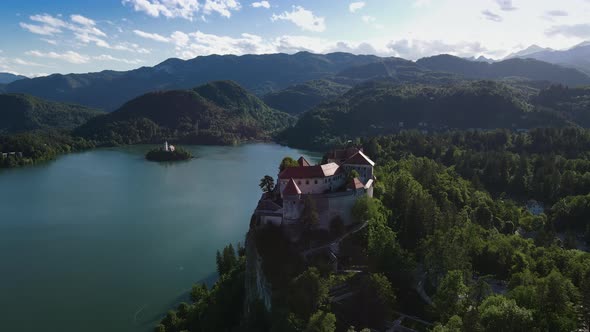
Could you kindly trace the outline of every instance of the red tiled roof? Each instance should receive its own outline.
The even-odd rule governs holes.
[[[286,179],[293,178],[297,179],[316,178],[321,178],[335,175],[337,173],[340,171],[339,165],[335,163],[330,163],[323,165],[307,166],[289,167],[284,169],[279,175],[279,179]]]
[[[299,165],[299,166],[303,166],[306,167],[310,166],[310,164],[302,155],[297,161]]]
[[[283,195],[299,195],[302,193],[301,191],[293,179],[292,177],[290,180],[283,191]]]
[[[361,165],[367,165],[374,166],[375,164],[372,160],[361,151],[360,151],[345,161],[344,164]]]
[[[347,188],[355,190],[359,189],[363,189],[364,188],[364,184],[357,178],[351,179],[347,186]]]
[[[355,147],[347,147],[349,148],[341,149],[336,149],[331,151],[327,153],[327,158],[330,159],[341,160],[345,160],[357,153],[357,152],[362,151]]]

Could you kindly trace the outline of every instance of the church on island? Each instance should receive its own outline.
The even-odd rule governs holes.
[[[286,168],[279,173],[277,184],[272,192],[263,193],[254,214],[256,227],[272,224],[278,226],[297,226],[301,221],[307,200],[312,200],[319,217],[319,228],[328,229],[334,220],[340,220],[345,226],[353,223],[352,208],[358,199],[366,195],[372,197],[375,178],[373,173],[375,164],[360,148],[349,148],[331,151],[324,157],[325,163],[318,165],[312,165],[303,157],[299,157],[297,166]]]

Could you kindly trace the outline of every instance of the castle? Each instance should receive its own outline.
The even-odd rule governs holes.
[[[277,184],[273,191],[262,195],[254,215],[256,219],[256,226],[272,225],[281,226],[299,226],[304,211],[306,198],[311,198],[319,217],[319,228],[328,229],[334,220],[340,220],[345,226],[353,223],[352,208],[359,198],[366,195],[372,198],[375,177],[373,172],[375,163],[360,149],[353,148],[330,151],[324,158],[326,162],[320,165],[312,165],[302,156],[298,161],[298,166],[286,168],[279,173]],[[358,174],[357,178],[349,176],[353,170]]]

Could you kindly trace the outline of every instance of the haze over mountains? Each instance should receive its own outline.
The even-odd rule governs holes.
[[[537,45],[533,45],[519,52],[511,54],[505,58],[507,59],[516,58],[530,58],[551,63],[565,66],[575,68],[588,74],[590,74],[590,41],[586,41],[565,50],[556,50],[549,48],[543,48]]]
[[[549,81],[572,86],[590,84],[590,77],[577,70],[534,60],[512,59],[491,64],[479,61],[471,61],[448,55],[442,55],[421,59],[415,62],[397,58],[382,58],[370,55],[355,55],[346,53],[316,54],[302,52],[292,55],[280,54],[235,56],[231,55],[222,56],[216,55],[199,57],[189,60],[169,59],[153,67],[144,67],[126,72],[105,71],[97,73],[63,75],[59,74],[13,82],[1,87],[0,91],[25,93],[51,100],[77,103],[111,112],[129,100],[146,93],[159,90],[186,89],[215,80],[233,80],[251,92],[261,96],[314,80],[328,79],[340,85],[351,86],[367,80],[383,77],[393,79],[400,83],[414,83],[449,82],[464,79],[500,79],[518,77],[527,80]],[[309,107],[315,106],[313,101]]]
[[[28,78],[27,77],[20,75],[15,75],[10,73],[6,73],[0,72],[0,84],[8,84],[18,80],[24,79]]]

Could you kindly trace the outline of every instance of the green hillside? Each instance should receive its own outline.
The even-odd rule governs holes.
[[[90,121],[76,130],[75,134],[107,145],[158,142],[164,139],[186,143],[213,144],[231,144],[246,140],[261,140],[268,139],[277,131],[283,129],[293,123],[294,119],[287,114],[273,110],[256,97],[232,81],[219,81],[206,84],[190,90],[179,90],[149,93],[130,101],[118,110]]]
[[[569,88],[557,85],[559,86],[552,86],[546,89],[542,90],[534,100],[534,101],[539,107],[557,112],[563,117],[584,127],[589,128],[590,126],[590,88]]]
[[[326,79],[321,80],[315,80],[292,86],[282,90],[265,95],[263,98],[266,104],[278,110],[291,114],[298,114],[309,110],[323,102],[327,101],[340,96],[349,90],[351,86],[334,82]]]
[[[77,105],[46,101],[29,95],[13,94],[0,94],[0,133],[12,133],[43,129],[72,129],[84,123],[90,119],[101,114],[101,112]]]
[[[590,85],[590,77],[587,75],[575,69],[569,68],[533,59],[510,59],[493,63],[469,61],[469,60],[449,55],[439,55],[437,56],[422,58],[415,63],[424,68],[434,71],[451,73],[461,75],[466,78],[475,79],[499,79],[513,77],[519,77],[534,80],[549,81],[566,85],[573,87],[583,85]]]
[[[337,101],[321,105],[313,110],[304,114],[293,128],[287,129],[280,138],[292,146],[311,148],[318,148],[331,145],[340,141],[366,136],[381,135],[408,129],[430,130],[467,129],[491,129],[500,128],[517,129],[544,126],[564,126],[569,122],[560,114],[551,110],[538,108],[529,102],[529,91],[518,89],[509,85],[490,81],[465,82],[443,86],[421,85],[401,85],[385,81],[367,83],[354,88]]]

